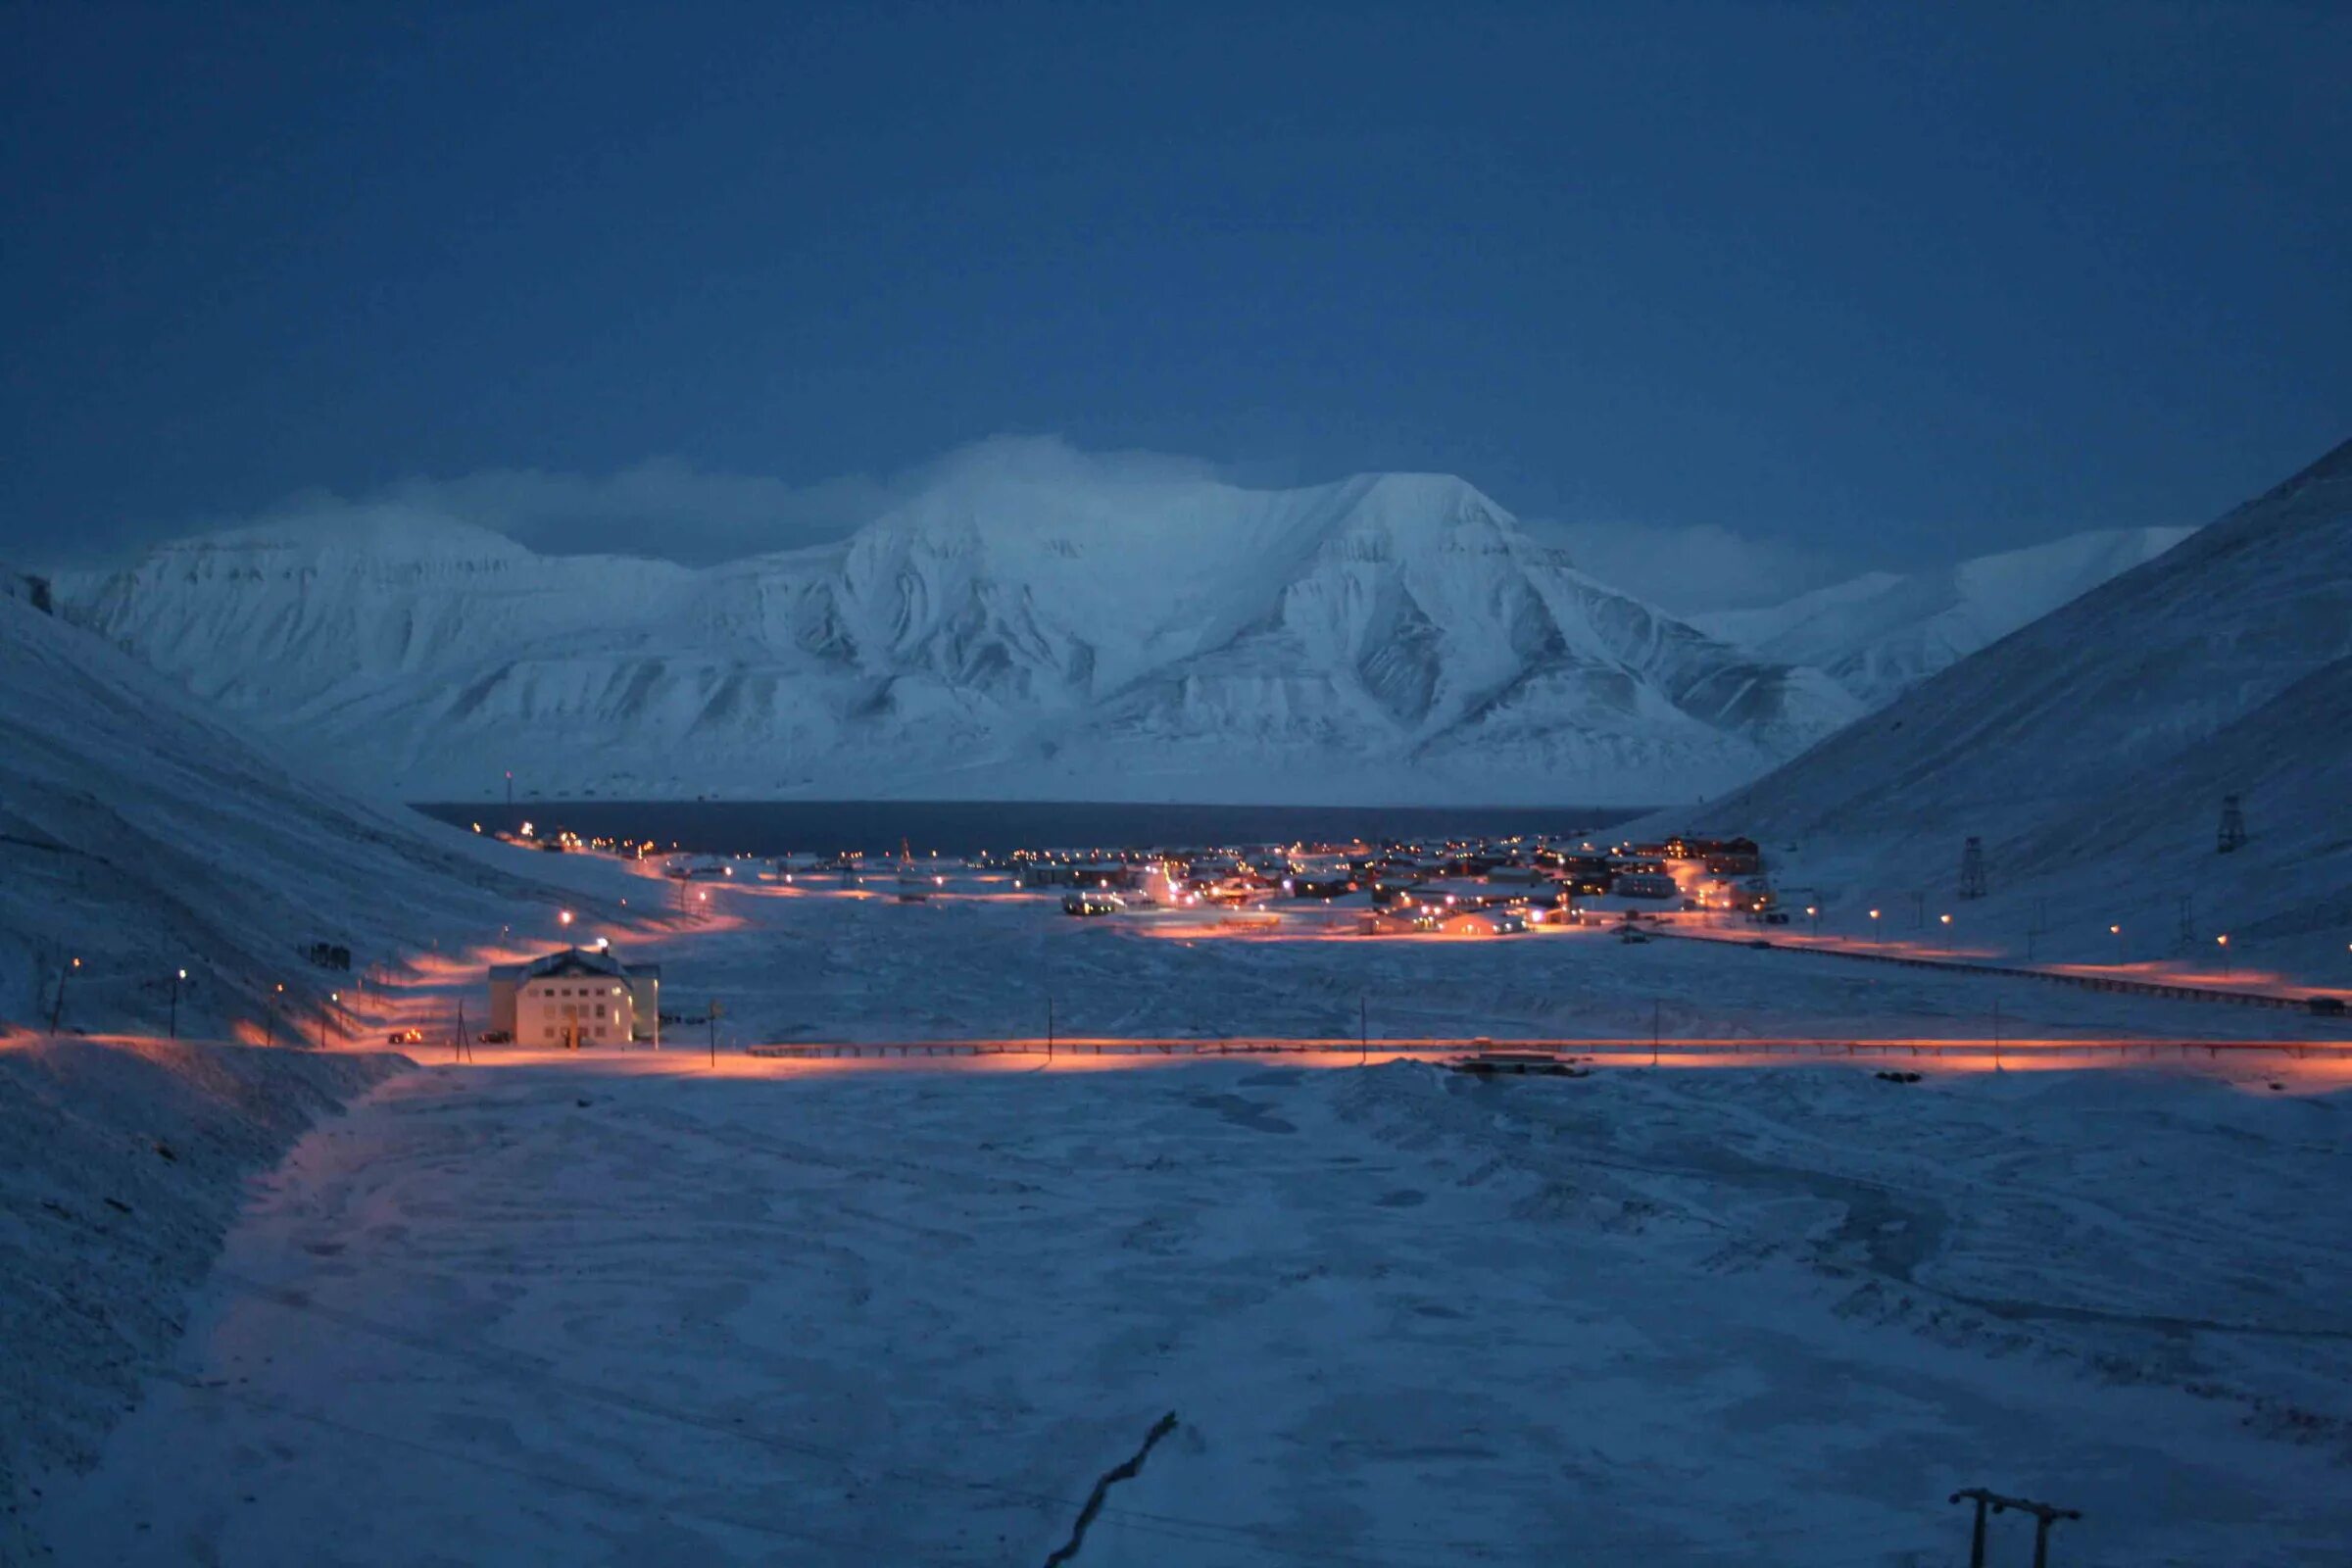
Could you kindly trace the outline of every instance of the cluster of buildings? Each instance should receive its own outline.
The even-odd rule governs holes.
[[[1750,839],[1681,837],[1661,842],[1602,844],[1534,836],[1427,843],[1357,843],[1108,852],[1022,852],[1000,861],[1025,889],[1061,889],[1063,909],[1078,916],[1159,908],[1222,907],[1274,915],[1314,915],[1320,924],[1349,923],[1368,933],[1512,934],[1533,923],[1660,908],[1723,911],[1762,920],[1781,918],[1759,847]]]

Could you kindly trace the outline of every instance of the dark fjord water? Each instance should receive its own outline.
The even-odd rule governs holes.
[[[1521,833],[1585,834],[1639,814],[1639,808],[1335,808],[991,802],[533,802],[515,806],[422,804],[416,808],[460,827],[479,822],[485,830],[514,830],[528,820],[544,833],[564,828],[582,835],[643,839],[697,852],[772,855],[861,850],[869,854],[895,853],[903,838],[919,854],[961,856],[1019,848],[1151,847],[1364,839],[1421,840]]]

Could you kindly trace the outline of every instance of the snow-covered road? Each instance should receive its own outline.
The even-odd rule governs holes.
[[[305,1141],[251,1206],[198,1302],[173,1371],[111,1439],[101,1466],[35,1520],[65,1563],[1037,1563],[1065,1539],[1090,1487],[1170,1410],[1181,1425],[1108,1499],[1081,1564],[1952,1563],[1965,1552],[1966,1519],[1945,1494],[1981,1483],[2083,1508],[2058,1539],[2062,1564],[2340,1563],[2352,1531],[2352,1100],[2311,1067],[2281,1091],[2176,1070],[1930,1075],[1901,1085],[1844,1065],[1479,1083],[1409,1063],[1319,1073],[1258,1062],[1039,1073],[983,1065],[775,1068],[752,1078],[641,1055],[516,1070],[435,1068],[401,1079]]]

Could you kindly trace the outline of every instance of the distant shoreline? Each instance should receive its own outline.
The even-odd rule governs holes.
[[[512,832],[527,821],[544,830],[565,829],[590,837],[641,838],[694,852],[774,855],[790,852],[895,852],[904,839],[915,853],[960,856],[1018,848],[1142,847],[1253,842],[1585,833],[1634,818],[1652,808],[1636,806],[1333,806],[1023,801],[592,801],[526,800],[513,805],[457,802],[414,803],[412,808],[451,825]]]

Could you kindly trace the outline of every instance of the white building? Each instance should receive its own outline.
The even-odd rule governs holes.
[[[524,965],[495,967],[491,972],[493,1027],[509,1029],[516,1045],[576,1047],[600,1044],[626,1044],[639,1037],[658,1039],[659,966],[624,967],[609,949],[587,950],[572,948]]]

